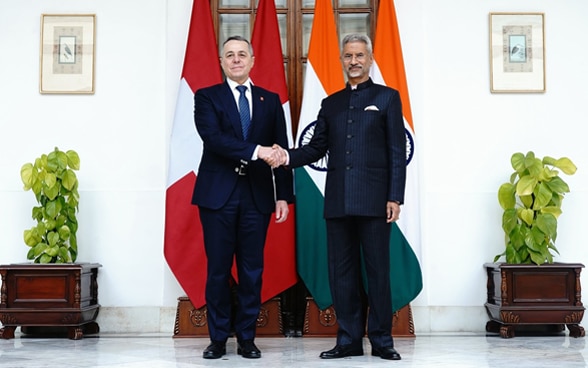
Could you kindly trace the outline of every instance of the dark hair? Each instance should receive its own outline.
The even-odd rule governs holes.
[[[248,39],[245,38],[239,35],[235,35],[231,36],[224,41],[223,46],[230,41],[234,40],[238,41],[242,41],[247,43],[251,56],[253,56],[254,55],[252,46]]]

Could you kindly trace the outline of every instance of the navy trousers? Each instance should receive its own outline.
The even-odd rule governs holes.
[[[205,296],[207,305],[207,318],[210,337],[212,341],[225,342],[231,333],[231,270],[234,258],[236,262],[238,279],[237,294],[237,307],[234,323],[235,333],[239,341],[255,339],[256,323],[261,305],[261,293],[264,245],[271,214],[263,214],[258,211],[253,200],[249,183],[245,177],[239,179],[237,186],[225,206],[218,210],[199,207],[207,259],[207,276]]]

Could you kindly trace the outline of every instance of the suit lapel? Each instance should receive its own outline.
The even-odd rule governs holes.
[[[230,88],[227,82],[225,81],[222,86],[219,94],[220,96],[220,100],[223,106],[223,110],[226,111],[229,116],[230,122],[233,128],[235,133],[239,138],[243,139],[243,136],[238,108],[235,101],[233,93]]]
[[[252,99],[253,111],[251,123],[251,129],[250,136],[254,136],[256,131],[260,128],[262,121],[258,121],[259,117],[263,116],[263,110],[265,107],[265,97],[257,87],[252,86]]]

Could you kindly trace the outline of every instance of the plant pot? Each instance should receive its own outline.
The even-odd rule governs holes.
[[[579,324],[582,320],[585,309],[581,300],[581,293],[580,274],[584,264],[556,263],[539,265],[525,264],[487,263],[484,266],[487,272],[487,301],[485,305],[490,320],[486,325],[486,332],[499,332],[501,337],[506,338],[514,337],[516,329],[531,326],[543,326],[562,331],[566,325],[572,337],[585,337],[584,329]]]
[[[45,327],[50,328],[60,327],[67,329],[68,337],[75,340],[82,338],[84,333],[99,333],[99,327],[95,320],[99,312],[97,275],[100,264],[94,263],[50,264],[23,263],[19,264],[0,265],[0,273],[2,284],[0,291],[0,321],[3,326],[0,330],[0,337],[5,339],[14,338],[14,332],[17,326],[21,326],[22,332],[37,331]]]

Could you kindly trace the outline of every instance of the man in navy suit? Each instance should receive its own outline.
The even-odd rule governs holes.
[[[256,324],[261,304],[261,290],[264,248],[269,221],[274,210],[276,223],[285,221],[288,215],[288,201],[292,201],[293,191],[292,174],[284,170],[274,170],[262,161],[272,152],[270,145],[275,142],[284,145],[288,143],[283,109],[278,95],[252,84],[248,75],[254,64],[253,48],[248,40],[239,36],[233,36],[224,41],[220,64],[226,76],[226,82],[198,90],[195,95],[195,124],[204,146],[193,195],[192,203],[199,207],[207,259],[207,278],[205,295],[207,306],[207,320],[211,343],[203,352],[203,359],[217,359],[226,354],[226,343],[231,331],[231,267],[235,258],[238,273],[237,302],[234,325],[238,346],[237,353],[246,358],[259,358],[261,353],[254,343]]]
[[[406,139],[399,91],[374,83],[368,75],[373,61],[371,40],[367,36],[353,34],[345,37],[342,43],[341,62],[348,79],[347,87],[323,99],[313,135],[308,145],[286,151],[275,145],[276,157],[272,156],[266,161],[271,165],[286,164],[290,167],[300,167],[317,161],[328,153],[324,208],[327,230],[329,282],[339,326],[336,347],[321,353],[320,358],[327,359],[363,355],[363,337],[366,331],[364,302],[366,292],[369,309],[367,332],[372,349],[372,355],[391,360],[401,359],[393,344],[392,331],[392,304],[391,300],[389,250],[391,223],[398,219],[404,198],[406,171]],[[361,257],[367,276],[367,290],[363,290]]]

